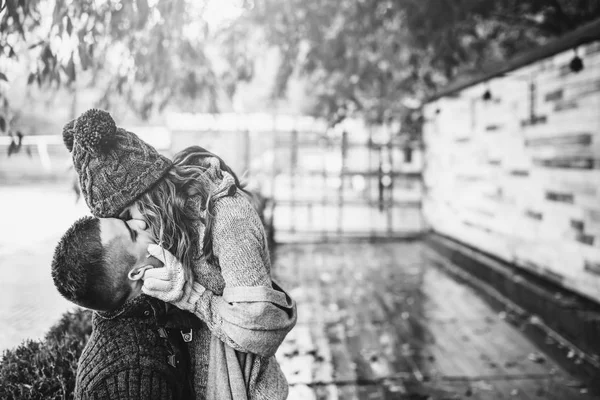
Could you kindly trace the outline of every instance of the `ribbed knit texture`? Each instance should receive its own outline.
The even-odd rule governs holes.
[[[143,295],[129,303],[117,313],[112,313],[107,320],[95,312],[93,319],[93,329],[92,334],[79,359],[75,392],[75,399],[96,399],[100,400],[123,399],[154,399],[158,400],[181,399],[180,392],[182,387],[187,384],[186,377],[167,363],[167,358],[170,353],[168,342],[159,336],[157,319],[162,302]],[[182,325],[189,325],[183,321]]]
[[[172,162],[134,134],[116,126],[109,113],[101,110],[91,109],[84,113],[74,121],[69,122],[63,129],[63,141],[72,154],[73,164],[77,172],[82,193],[93,215],[97,217],[115,217],[163,177],[172,166]]]
[[[221,296],[225,287],[256,286],[271,286],[270,270],[271,266],[264,228],[257,212],[247,198],[239,192],[231,196],[222,197],[215,203],[213,233],[214,254],[219,258],[220,267],[206,263],[203,259],[199,259],[195,267],[197,281],[207,289],[200,297],[196,304],[195,313],[206,323],[206,327],[195,332],[195,390],[197,399],[204,399],[206,395],[211,335],[215,335],[225,343],[236,350],[243,352],[252,352],[249,348],[239,345],[224,330],[223,321],[218,309],[219,303],[214,296]],[[249,399],[264,400],[279,400],[287,398],[288,388],[287,382],[273,354],[257,355],[253,357],[252,377],[249,383]],[[201,246],[204,235],[204,227],[200,222],[198,227],[200,231],[199,246]],[[200,210],[200,200],[198,206]]]

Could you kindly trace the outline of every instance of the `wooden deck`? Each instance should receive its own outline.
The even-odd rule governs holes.
[[[298,303],[299,321],[278,352],[278,357],[290,384],[290,399],[494,399],[593,399],[586,389],[527,340],[520,331],[502,318],[502,313],[494,312],[471,288],[459,283],[427,261],[429,249],[421,242],[396,242],[392,243],[335,243],[280,245],[276,250],[274,274],[289,290]]]

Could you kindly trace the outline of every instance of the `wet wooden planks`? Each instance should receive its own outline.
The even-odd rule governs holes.
[[[492,399],[582,399],[593,398],[579,390],[578,383],[538,351],[517,329],[501,318],[468,287],[457,282],[430,263],[426,248],[420,242],[400,242],[396,243],[337,243],[280,245],[277,249],[273,268],[275,277],[284,284],[298,303],[299,318],[297,327],[291,332],[277,355],[290,383],[290,399],[452,399],[457,398]]]

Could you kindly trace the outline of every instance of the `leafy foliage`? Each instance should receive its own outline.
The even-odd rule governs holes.
[[[11,60],[26,60],[30,68],[27,83],[50,87],[69,86],[83,74],[92,76],[93,86],[105,88],[98,106],[109,109],[117,97],[123,97],[144,118],[171,103],[185,109],[215,112],[218,107],[219,87],[230,97],[234,97],[238,82],[251,80],[254,75],[253,55],[248,52],[252,41],[264,40],[281,50],[281,62],[275,80],[274,97],[284,97],[290,77],[298,73],[304,76],[314,98],[314,114],[325,116],[335,123],[350,115],[360,115],[373,122],[383,122],[398,118],[404,121],[404,129],[418,131],[418,102],[460,74],[468,74],[480,68],[484,62],[502,60],[599,17],[600,3],[596,0],[420,0],[239,0],[240,5],[249,11],[216,38],[216,43],[225,54],[226,67],[217,72],[207,54],[208,26],[201,16],[207,1],[175,0],[105,0],[0,0],[0,130],[5,131],[11,126],[7,116],[8,100],[2,97],[2,86],[13,77],[2,66]]]
[[[66,0],[30,0],[26,1],[0,0],[0,65],[12,60],[28,59],[31,70],[27,83],[48,87],[70,86],[85,71],[90,71],[94,84],[104,86],[104,94],[98,106],[109,108],[115,96],[123,96],[142,118],[148,118],[151,112],[164,108],[169,101],[191,102],[198,107],[210,111],[215,110],[217,80],[205,51],[203,42],[207,34],[207,25],[201,17],[203,3],[183,0],[158,0],[150,7],[147,0],[124,1]],[[11,77],[1,70],[0,80],[9,81]],[[51,21],[43,20],[51,15]]]
[[[467,74],[481,67],[484,62],[503,60],[519,52],[540,44],[550,38],[560,35],[600,16],[600,2],[593,0],[502,0],[493,2],[488,0],[327,0],[315,1],[293,0],[264,0],[256,3],[255,11],[243,21],[249,26],[262,28],[269,42],[280,49],[283,58],[277,78],[276,95],[283,95],[288,81],[294,72],[299,72],[309,80],[311,89],[318,100],[315,105],[315,113],[326,116],[334,123],[350,115],[360,115],[373,122],[384,122],[398,117],[404,121],[404,129],[414,126],[417,130],[419,116],[413,111],[416,99],[423,99],[460,74]]]
[[[4,352],[0,361],[0,398],[9,400],[18,399],[58,399],[73,398],[73,393],[78,359],[91,333],[91,311],[79,310],[65,314],[57,325],[51,328],[43,341],[26,341],[15,349]]]

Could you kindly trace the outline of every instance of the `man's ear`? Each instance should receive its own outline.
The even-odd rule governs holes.
[[[153,256],[149,256],[142,262],[138,263],[132,267],[128,274],[128,279],[135,281],[142,279],[146,270],[154,268],[160,268],[164,266],[162,262]]]
[[[144,273],[147,269],[153,268],[153,266],[152,265],[144,264],[138,264],[140,265],[135,265],[129,272],[127,276],[129,280],[133,281],[137,281],[143,279]]]

